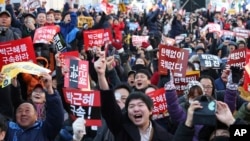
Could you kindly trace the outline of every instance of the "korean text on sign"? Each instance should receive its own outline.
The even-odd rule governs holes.
[[[220,66],[220,58],[217,56],[209,54],[202,54],[198,57],[200,58],[200,63],[202,67],[209,68],[219,68]]]
[[[36,29],[33,41],[35,43],[48,43],[52,42],[54,37],[56,34],[57,33],[59,32],[59,27],[55,26],[43,26],[45,27],[41,27],[37,29]]]
[[[153,113],[153,119],[159,119],[167,116],[168,115],[167,104],[166,98],[165,96],[165,92],[164,88],[160,88],[162,89],[159,89],[155,91],[149,93],[146,95],[149,95],[153,101],[154,106]]]
[[[96,30],[90,30],[83,32],[84,42],[84,46],[86,49],[84,50],[87,50],[87,48],[98,47],[100,47],[104,45],[103,41],[104,29],[100,29]]]
[[[174,77],[174,82],[176,89],[177,93],[179,94],[183,94],[184,90],[186,89],[186,85],[191,81],[198,80],[199,76],[200,76],[200,72],[198,71],[190,71],[192,72],[187,72],[186,76],[184,77]]]
[[[238,49],[231,52],[228,57],[228,61],[227,63],[228,65],[242,68],[245,66],[246,60],[246,49],[242,48],[243,49]]]
[[[88,71],[89,67],[88,66],[88,62],[86,61],[78,60],[71,58],[69,58],[65,60],[66,64],[69,68],[69,72],[70,73],[66,74],[64,81],[65,79],[65,87],[79,88],[84,89],[89,89],[89,78]]]
[[[187,64],[188,56],[189,56],[189,52],[186,50],[173,47],[168,46],[160,45],[159,66],[159,69],[161,74],[166,74],[167,70],[167,69],[174,70],[174,76],[181,77],[185,76]]]
[[[98,91],[82,91],[78,89],[70,89],[64,88],[66,89],[63,89],[65,101],[70,105],[71,112],[71,116],[77,117],[81,117],[85,119],[86,121],[86,126],[90,126],[94,125],[99,126],[101,125],[101,121],[100,106],[101,105],[100,100],[100,92]]]
[[[0,68],[4,65],[9,64],[15,62],[21,62],[33,60],[31,61],[36,62],[34,50],[32,41],[33,40],[29,37],[21,39],[17,40],[16,40],[9,42],[4,42],[0,43]]]

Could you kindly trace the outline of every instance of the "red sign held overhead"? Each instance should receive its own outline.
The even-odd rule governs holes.
[[[176,89],[178,95],[180,95],[184,94],[184,90],[186,89],[187,84],[191,81],[199,80],[198,79],[200,75],[200,72],[198,71],[190,71],[192,72],[187,72],[185,77],[180,77],[182,78],[178,77],[174,77],[174,82]]]
[[[15,62],[34,61],[32,62],[36,63],[36,58],[34,49],[31,37],[27,37],[22,39],[16,40],[15,40],[7,42],[1,42],[0,45],[0,69],[1,69],[3,65],[9,64]]]
[[[187,63],[189,55],[189,51],[187,50],[181,49],[179,48],[162,45],[160,45],[159,50],[159,66],[158,64],[160,74],[167,74],[167,70],[169,69],[174,71],[174,73],[173,73],[175,77],[184,77],[186,73]]]
[[[85,31],[83,32],[84,48],[86,50],[88,50],[88,48],[99,47],[103,46],[105,42],[106,41],[110,41],[108,40],[112,41],[112,37],[111,30],[109,29],[99,29],[95,30],[91,30]]]
[[[155,91],[148,93],[147,92],[148,97],[149,95],[153,101],[154,107],[153,112],[152,110],[153,114],[153,119],[158,119],[168,116],[167,102],[166,99],[165,94],[165,90],[166,89],[163,88],[159,89]]]
[[[240,67],[241,69],[245,66],[246,62],[246,49],[244,48],[240,49],[238,49],[233,51],[229,54],[227,64],[231,66]]]
[[[100,92],[98,91],[82,91],[78,89],[65,89],[67,88],[63,89],[63,90],[65,102],[70,105],[71,109],[70,107],[71,111],[70,116],[75,118],[80,117],[84,118],[86,121],[86,126],[101,126],[102,122],[101,121],[101,113],[100,108],[101,104],[100,99]]]
[[[54,26],[44,26],[37,29],[36,29],[33,41],[33,43],[42,43],[49,44],[54,41],[53,40],[53,39],[56,34],[57,33],[61,30],[60,29],[58,26],[52,25]]]
[[[90,89],[89,80],[89,66],[88,61],[79,60],[74,58],[66,58],[65,61],[65,65],[69,68],[69,72],[65,75],[64,80],[64,87],[68,88],[69,87],[74,88],[78,88],[86,90],[88,90]]]

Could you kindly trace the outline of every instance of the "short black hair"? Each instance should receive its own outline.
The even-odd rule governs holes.
[[[214,80],[211,76],[207,75],[201,75],[198,79],[199,83],[202,79],[210,79],[211,82],[213,87],[212,95],[216,96],[215,93],[216,92],[215,89],[215,84]],[[216,97],[215,96],[215,98],[216,98]]]
[[[125,109],[128,110],[129,102],[130,104],[131,100],[139,99],[143,101],[146,105],[147,107],[150,111],[153,110],[153,106],[154,107],[152,99],[147,95],[142,92],[138,91],[134,91],[136,92],[133,92],[128,96],[126,101],[125,104]]]
[[[149,73],[149,70],[145,69],[140,69],[136,71],[135,76],[139,73],[142,73],[146,75],[149,81],[151,77],[150,71]]]
[[[36,108],[36,107],[33,101],[31,100],[25,100],[21,102],[17,107],[17,110],[19,106],[25,103],[31,104],[33,107],[35,111],[37,111]]]

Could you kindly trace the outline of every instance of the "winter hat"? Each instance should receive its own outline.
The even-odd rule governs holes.
[[[45,91],[45,90],[42,84],[38,83],[38,85],[37,83],[33,89],[33,91],[38,88],[40,88],[44,93]]]
[[[36,58],[37,63],[41,63],[45,68],[48,68],[49,67],[49,63],[48,60],[44,57],[40,57],[42,56]]]
[[[124,52],[124,50],[121,42],[118,42],[114,41],[113,43],[112,41],[112,46],[115,47],[119,54],[120,53]]]
[[[203,92],[204,90],[204,89],[200,82],[198,81],[190,81],[187,85],[184,91],[184,95],[187,99],[190,89],[195,86],[199,86],[202,90]]]
[[[145,74],[148,78],[149,81],[151,77],[151,76],[150,72],[146,69],[139,69],[141,70],[137,70],[135,74],[135,76],[139,73]]]
[[[153,50],[153,48],[150,44],[146,42],[142,42],[142,43],[141,47],[145,49],[147,51]]]

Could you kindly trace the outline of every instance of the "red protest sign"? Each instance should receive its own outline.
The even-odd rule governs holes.
[[[132,38],[132,42],[133,46],[137,46],[140,47],[141,46],[143,42],[148,42],[149,36],[139,36],[133,35]]]
[[[53,39],[56,34],[57,33],[61,30],[60,29],[58,26],[52,25],[54,26],[44,26],[37,29],[36,29],[33,41],[33,43],[44,43],[48,44],[54,41],[53,40]]]
[[[249,75],[248,71],[245,71],[244,74],[244,82],[243,86],[245,90],[246,91],[250,92],[250,73]],[[246,64],[249,64],[250,62],[250,51],[248,48],[246,51]],[[248,67],[248,65],[245,66]],[[248,70],[246,68],[244,69]]]
[[[168,115],[167,104],[166,98],[165,95],[165,90],[166,89],[162,88],[160,89],[159,89],[155,91],[148,93],[147,92],[148,97],[149,95],[153,101],[154,107],[153,112],[152,110],[153,118],[154,119],[159,119],[167,116]]]
[[[86,126],[101,126],[101,116],[100,105],[101,107],[100,98],[100,92],[98,91],[82,91],[78,89],[68,89],[64,88],[63,90],[65,102],[70,105],[71,112],[70,114],[71,118],[72,116],[76,118],[77,117],[81,117],[85,119],[86,121]]]
[[[23,62],[32,60],[35,64],[36,62],[36,58],[34,49],[31,37],[25,37],[27,38],[18,39],[20,40],[15,40],[7,42],[1,42],[0,45],[0,67],[1,69],[3,65],[9,64],[15,62]]]
[[[84,31],[83,34],[84,46],[85,50],[88,50],[88,48],[96,47],[94,46],[100,47],[104,45],[103,41],[104,29],[99,29],[97,30],[92,30]]]
[[[169,69],[174,71],[174,76],[177,77],[184,77],[186,73],[187,63],[189,55],[189,52],[190,51],[179,48],[172,47],[164,45],[160,45],[159,48],[159,63],[158,67],[160,74],[167,74],[167,70],[169,67]]]
[[[66,58],[65,61],[65,65],[66,65],[68,69],[69,67],[69,71],[66,75],[65,73],[64,82],[64,87],[68,88],[69,87],[74,88],[78,88],[86,90],[89,90],[90,88],[89,81],[89,77],[88,72],[89,66],[88,61],[79,60],[74,58]]]
[[[198,71],[190,71],[192,72],[187,72],[185,77],[180,77],[182,78],[178,77],[174,77],[174,82],[176,89],[178,95],[182,95],[187,85],[190,81],[198,80],[199,76],[200,76],[200,72]]]
[[[103,44],[108,41],[112,41],[113,40],[112,36],[112,32],[111,29],[104,29],[103,42]]]
[[[241,69],[245,66],[246,60],[246,49],[244,48],[240,49],[238,49],[233,51],[229,54],[227,64],[231,66],[233,66],[240,67]]]
[[[244,29],[246,28],[237,27],[232,30],[235,32],[235,36],[238,37],[245,38],[246,40],[249,36],[250,32],[250,30]]]
[[[210,33],[215,32],[220,32],[221,30],[221,28],[219,24],[215,23],[209,23],[208,22],[207,27]]]
[[[79,52],[77,51],[72,51],[68,52],[64,52],[60,54],[64,57],[76,57],[78,58],[79,56]],[[65,59],[66,58],[64,58],[64,59]]]

